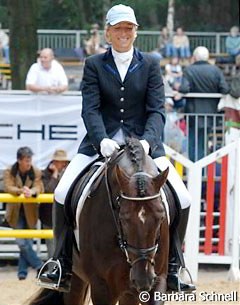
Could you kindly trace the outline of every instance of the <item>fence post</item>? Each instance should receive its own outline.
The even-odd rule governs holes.
[[[185,249],[184,254],[185,252],[186,265],[190,272],[192,276],[193,281],[196,282],[198,275],[198,265],[199,243],[199,234],[200,220],[201,198],[201,189],[202,169],[197,162],[192,164],[193,165],[189,168],[188,183],[188,189],[192,198],[192,202],[190,210],[188,225],[185,240]]]
[[[233,221],[233,225],[232,252],[232,261],[228,276],[230,280],[235,281],[239,280],[240,278],[239,260],[240,252],[239,248],[240,236],[240,224],[239,220],[240,214],[240,139],[238,139],[236,144],[236,152],[235,157],[236,155],[235,177],[234,199],[234,209],[233,213],[234,217]]]
[[[76,31],[76,35],[75,33],[76,37],[76,46],[75,46],[77,49],[80,48],[80,31]]]
[[[216,33],[216,52],[214,53],[219,54],[220,52],[220,34],[218,33]]]

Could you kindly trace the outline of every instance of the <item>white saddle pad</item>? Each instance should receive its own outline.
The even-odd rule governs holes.
[[[82,210],[84,203],[90,192],[90,190],[91,186],[96,179],[101,173],[104,169],[105,165],[105,163],[101,162],[97,162],[93,164],[96,165],[94,166],[99,165],[99,167],[89,180],[89,181],[85,187],[79,199],[76,212],[76,227],[74,231],[76,241],[78,246],[78,250],[80,250],[79,237],[79,224],[80,214]]]

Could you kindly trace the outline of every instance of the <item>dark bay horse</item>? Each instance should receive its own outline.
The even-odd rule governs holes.
[[[73,260],[74,264],[71,291],[64,294],[52,290],[44,289],[28,304],[35,305],[80,305],[87,304],[89,288],[92,301],[94,305],[114,305],[119,301],[119,305],[158,304],[164,303],[155,301],[153,296],[155,291],[165,293],[168,267],[169,237],[169,229],[167,217],[160,190],[167,178],[168,168],[160,174],[153,160],[145,154],[140,142],[135,139],[129,139],[126,147],[115,155],[106,163],[105,172],[98,186],[86,200],[79,219],[79,235],[80,251],[74,249]],[[149,301],[141,303],[138,295],[143,291],[148,291],[150,297]]]

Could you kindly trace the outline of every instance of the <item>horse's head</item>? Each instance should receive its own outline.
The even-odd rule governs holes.
[[[160,189],[165,182],[168,174],[168,168],[160,175],[153,160],[145,154],[139,141],[135,139],[130,139],[127,145],[123,156],[116,166],[116,176],[120,191],[119,219],[122,235],[120,239],[121,246],[124,251],[131,266],[130,277],[131,284],[139,291],[144,290],[150,291],[153,285],[156,275],[154,267],[155,261],[155,255],[159,247],[160,229],[162,224],[166,219],[165,209],[161,200]]]

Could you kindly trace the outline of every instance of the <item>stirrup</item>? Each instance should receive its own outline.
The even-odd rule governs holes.
[[[38,274],[37,279],[37,285],[38,285],[44,288],[60,291],[62,291],[67,292],[65,291],[67,290],[60,286],[62,275],[62,267],[60,262],[57,258],[57,260],[55,260],[51,258],[45,262],[41,268]],[[59,277],[57,283],[49,283],[41,281],[40,277],[44,272],[47,265],[51,263],[53,264],[58,268],[59,272]]]
[[[177,274],[179,280],[178,281],[178,292],[186,293],[186,294],[190,292],[182,290],[181,289],[180,284],[181,286],[181,280],[180,275],[184,272],[186,272],[187,273],[190,280],[190,283],[188,283],[194,286],[193,282],[192,277],[188,268],[186,267],[184,267],[180,266]],[[191,292],[196,290],[197,289],[191,291]]]

